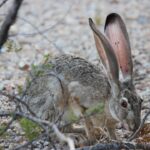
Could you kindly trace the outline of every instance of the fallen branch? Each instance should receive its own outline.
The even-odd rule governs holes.
[[[56,126],[57,125],[54,125],[52,126],[55,133],[60,140],[63,141],[67,142],[69,146],[70,150],[75,150],[75,146],[74,142],[71,138],[66,136],[62,133],[60,132]]]
[[[59,139],[61,141],[65,141],[68,145],[70,149],[71,150],[75,150],[75,148],[73,140],[71,138],[67,137],[62,133],[59,131],[56,125],[48,121],[44,120],[41,119],[30,115],[30,116],[27,114],[19,112],[0,112],[0,117],[6,116],[10,116],[14,115],[16,116],[23,117],[32,121],[36,123],[40,126],[41,126],[41,128],[45,130],[46,133],[49,137],[50,132],[47,132],[46,126],[52,129],[53,129],[54,132]],[[27,145],[29,145],[28,143]],[[31,145],[31,142],[30,143]]]
[[[78,148],[75,150],[118,150],[125,149],[123,150],[135,149],[150,150],[150,144],[140,144],[126,143],[119,143],[115,142],[117,143],[111,143],[101,144],[97,144],[93,146],[87,146],[82,148]]]

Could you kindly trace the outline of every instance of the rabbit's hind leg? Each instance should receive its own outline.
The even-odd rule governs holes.
[[[42,75],[44,76],[37,77],[33,80],[35,81],[31,83],[26,96],[25,95],[25,100],[29,107],[36,115],[42,119],[51,121],[52,122],[56,122],[57,120],[61,120],[62,117],[66,109],[65,110],[66,105],[66,101],[63,94],[62,87],[60,82],[56,77],[48,75]]]

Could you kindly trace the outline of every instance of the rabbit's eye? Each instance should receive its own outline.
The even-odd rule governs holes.
[[[122,107],[127,108],[128,105],[126,101],[122,101],[121,104]]]

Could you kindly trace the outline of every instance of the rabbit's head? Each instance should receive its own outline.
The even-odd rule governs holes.
[[[133,80],[133,65],[131,55],[131,51],[130,44],[127,31],[124,23],[121,17],[117,14],[116,13],[112,13],[107,16],[104,30],[106,35],[106,37],[99,31],[93,22],[92,19],[89,19],[89,24],[93,32],[96,46],[97,49],[100,57],[108,76],[111,87],[112,94],[109,100],[109,106],[112,117],[122,122],[127,123],[130,129],[135,130],[138,128],[141,121],[141,105],[142,101],[141,99],[137,94],[134,87]],[[122,80],[119,79],[122,77]]]

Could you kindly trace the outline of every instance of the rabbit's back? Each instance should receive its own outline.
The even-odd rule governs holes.
[[[102,66],[100,65],[98,66],[94,65],[82,58],[69,55],[63,55],[61,56],[56,58],[49,62],[50,63],[52,67],[52,71],[56,74],[64,79],[68,84],[73,81],[77,81],[82,85],[86,87],[87,86],[89,86],[96,90],[100,91],[102,94],[102,90],[104,90],[104,96],[106,91],[107,94],[108,94],[109,86],[108,79],[106,75]]]
[[[32,110],[42,118],[46,119],[51,120],[53,116],[59,116],[56,114],[62,113],[67,106],[71,105],[75,111],[75,113],[79,113],[83,107],[87,109],[94,107],[108,97],[110,93],[110,86],[106,75],[102,67],[98,67],[81,58],[68,55],[63,55],[53,59],[46,64],[44,64],[38,67],[37,71],[31,71],[31,77],[32,81],[30,85],[26,96],[27,102]],[[64,118],[68,118],[67,110],[66,108],[64,113],[66,117]],[[71,96],[74,99],[71,103]]]

